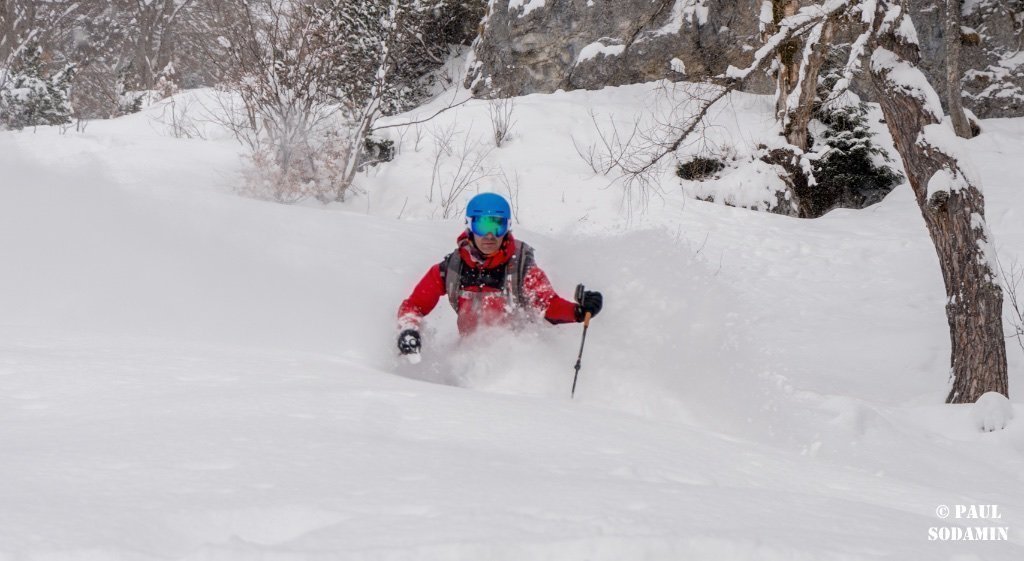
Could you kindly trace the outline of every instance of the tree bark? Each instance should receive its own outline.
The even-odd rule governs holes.
[[[946,0],[945,36],[944,41],[946,53],[946,60],[947,104],[954,130],[959,138],[973,138],[972,128],[963,108],[961,94],[960,50],[961,42],[961,0]]]
[[[14,2],[10,0],[0,0],[0,64],[6,64],[8,57],[13,49],[13,45],[15,41],[15,26],[17,19],[17,15]]]
[[[781,120],[785,120],[787,113],[787,97],[793,90],[799,78],[801,62],[800,56],[801,48],[801,41],[797,36],[780,43],[778,50],[778,66],[776,78],[776,115]],[[799,6],[799,0],[772,0],[773,16],[773,22],[772,33],[778,30],[781,21],[785,18],[795,14]]]
[[[150,54],[154,37],[155,19],[156,8],[150,3],[138,1],[136,16],[138,23],[138,35],[135,39],[133,63],[133,68],[137,81],[136,87],[143,90],[151,90],[154,82]]]
[[[817,96],[818,77],[827,53],[832,41],[834,29],[833,21],[830,19],[823,22],[821,33],[810,46],[810,52],[798,72],[799,79],[788,92],[788,96],[798,96],[795,104],[787,103],[783,120],[787,142],[803,151],[807,151],[809,147],[809,137],[808,128],[813,115],[814,102]]]
[[[948,297],[946,309],[951,339],[951,371],[953,385],[947,399],[947,403],[973,403],[984,393],[994,391],[1008,396],[1007,364],[1002,321],[1003,294],[996,275],[996,266],[986,249],[991,242],[984,217],[984,198],[979,188],[959,165],[956,155],[929,141],[929,133],[935,134],[941,125],[941,108],[937,106],[938,96],[917,68],[920,56],[918,46],[901,40],[894,31],[900,27],[898,22],[878,31],[871,46],[875,54],[872,59],[870,75],[879,92],[879,101],[938,256]],[[944,177],[950,179],[951,189],[937,189]],[[894,61],[901,72],[892,72],[893,66],[882,61]],[[918,77],[908,82],[906,78],[908,69]],[[885,25],[880,14],[875,25]]]

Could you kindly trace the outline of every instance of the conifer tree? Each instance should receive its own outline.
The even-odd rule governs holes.
[[[53,73],[48,72],[43,61],[43,50],[36,41],[25,47],[8,70],[8,75],[0,95],[0,122],[7,127],[14,129],[44,125],[56,125],[70,122],[71,106],[69,102],[69,90],[74,71],[74,65],[67,65]]]

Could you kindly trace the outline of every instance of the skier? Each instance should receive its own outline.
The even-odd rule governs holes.
[[[468,204],[466,214],[467,229],[458,237],[458,249],[430,268],[408,299],[402,302],[398,312],[399,331],[398,348],[403,355],[417,355],[421,347],[420,325],[423,318],[433,310],[441,297],[446,295],[458,317],[457,323],[460,334],[467,335],[480,326],[513,325],[542,317],[553,324],[582,322],[588,312],[594,317],[602,310],[603,300],[600,292],[584,291],[580,303],[572,302],[557,296],[544,272],[535,264],[532,247],[515,239],[510,230],[511,211],[508,203],[502,196],[491,193],[482,193],[472,198]]]

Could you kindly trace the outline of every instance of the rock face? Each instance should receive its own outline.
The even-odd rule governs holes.
[[[468,83],[478,95],[520,95],[564,89],[589,89],[669,78],[697,80],[724,71],[728,64],[742,65],[757,44],[759,0],[492,0],[475,48],[476,66],[470,69]],[[771,81],[760,77],[751,87],[770,92]]]
[[[589,89],[662,79],[697,80],[721,73],[730,65],[746,66],[759,45],[761,0],[491,0],[474,49],[475,60],[466,81],[477,96],[508,96],[567,89]],[[1024,116],[1024,0],[964,0],[963,88],[965,106],[981,117]],[[944,0],[909,0],[925,59],[924,69],[938,90],[945,89],[943,32]],[[742,89],[757,93],[774,92],[773,81],[762,73],[751,78]]]
[[[1024,116],[1024,0],[964,0],[962,13],[961,66],[963,77],[961,84],[964,106],[981,117],[1003,117]],[[919,37],[923,59],[923,69],[943,98],[946,86],[944,32],[945,2],[930,0],[909,0],[909,5]]]

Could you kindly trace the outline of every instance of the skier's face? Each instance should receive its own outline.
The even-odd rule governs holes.
[[[498,251],[505,236],[497,237],[492,234],[488,234],[485,236],[480,236],[474,235],[474,242],[476,246],[485,256],[489,256]]]

